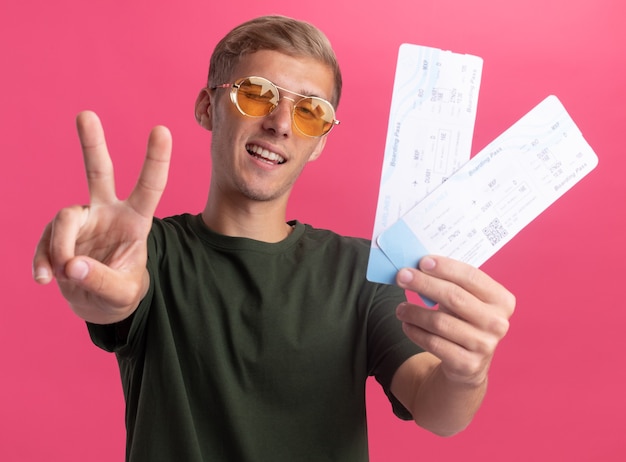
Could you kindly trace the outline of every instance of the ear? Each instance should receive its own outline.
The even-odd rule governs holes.
[[[327,137],[327,135],[325,135],[318,139],[318,142],[314,150],[309,157],[308,162],[310,162],[316,160],[321,154],[323,150],[326,143]]]
[[[212,96],[210,91],[208,88],[204,88],[200,91],[196,100],[195,107],[195,117],[198,124],[208,130],[212,130],[211,99]]]

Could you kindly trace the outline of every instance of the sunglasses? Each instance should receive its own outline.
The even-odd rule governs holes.
[[[334,125],[339,125],[339,121],[335,119],[335,111],[330,102],[318,97],[302,95],[285,89],[274,84],[265,78],[256,76],[252,76],[239,79],[234,84],[222,84],[210,88],[231,88],[230,97],[232,102],[243,115],[254,117],[263,117],[269,115],[278,105],[281,98],[279,90],[299,97],[299,99],[294,99],[283,95],[282,98],[288,99],[294,103],[293,107],[292,118],[294,126],[303,134],[310,137],[320,137],[330,132]]]

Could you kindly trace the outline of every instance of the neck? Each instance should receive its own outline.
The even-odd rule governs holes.
[[[226,198],[216,198],[212,200],[210,195],[202,215],[203,220],[206,226],[217,233],[233,237],[243,237],[269,243],[281,242],[291,233],[292,229],[286,222],[286,203],[271,201],[266,202],[249,200],[242,203],[230,201]]]

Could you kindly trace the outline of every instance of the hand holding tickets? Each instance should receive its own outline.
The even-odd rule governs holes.
[[[556,96],[549,96],[462,167],[445,182],[396,221],[374,236],[376,247],[387,259],[388,266],[394,273],[378,277],[373,268],[368,268],[368,279],[389,283],[389,277],[395,280],[395,271],[404,267],[415,268],[422,257],[429,254],[443,255],[478,267],[596,166],[598,159]],[[405,191],[395,191],[403,195],[410,194]],[[376,263],[370,258],[369,266]]]

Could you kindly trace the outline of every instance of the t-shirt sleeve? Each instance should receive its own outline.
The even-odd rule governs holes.
[[[112,352],[120,355],[124,355],[132,350],[137,338],[141,335],[150,305],[154,288],[152,282],[148,292],[135,311],[131,316],[124,320],[117,323],[104,325],[95,324],[87,322],[87,328],[91,339],[94,344],[100,348],[108,352]]]
[[[404,362],[412,356],[423,352],[424,350],[409,339],[402,330],[401,323],[395,315],[397,305],[406,299],[403,291],[399,287],[377,284],[368,321],[368,357],[370,372],[381,385],[391,404],[394,413],[403,420],[413,420],[412,414],[394,397],[390,390],[391,382],[396,371]]]

